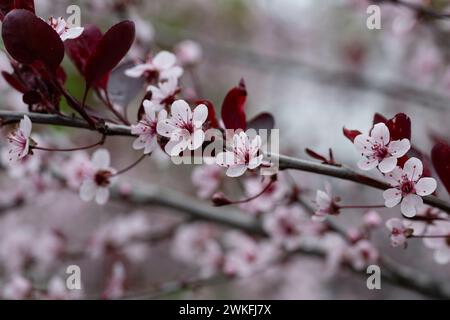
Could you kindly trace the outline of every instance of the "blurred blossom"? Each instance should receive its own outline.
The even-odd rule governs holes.
[[[29,298],[32,292],[32,285],[30,281],[19,274],[13,274],[7,283],[3,285],[2,294],[3,299],[15,300],[19,300]]]
[[[185,65],[193,65],[197,64],[201,61],[202,57],[202,49],[200,45],[196,42],[192,40],[185,40],[178,43],[175,47],[175,53],[180,64]]]
[[[82,299],[82,290],[69,290],[66,285],[66,283],[64,279],[58,276],[54,276],[49,281],[46,293],[44,297],[45,299],[58,300],[65,300]]]
[[[222,169],[215,165],[202,165],[197,167],[193,170],[192,177],[192,182],[194,186],[198,188],[197,194],[200,198],[205,199],[210,198],[218,189],[221,183],[223,178]]]
[[[106,287],[102,295],[103,299],[118,299],[122,297],[125,292],[126,278],[126,270],[124,264],[120,262],[116,262],[112,267],[112,271],[107,283]]]
[[[347,248],[345,253],[345,257],[353,267],[357,270],[362,270],[369,265],[377,263],[379,255],[378,251],[370,241],[364,240],[360,240],[355,244]]]

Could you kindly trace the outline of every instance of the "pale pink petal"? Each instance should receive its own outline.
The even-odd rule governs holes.
[[[393,141],[389,144],[388,148],[388,152],[393,156],[397,158],[404,156],[409,150],[411,146],[409,140],[407,139],[404,139],[400,140]]]
[[[388,127],[383,123],[376,123],[371,132],[371,137],[377,142],[383,144],[381,145],[386,145],[389,143],[390,139],[390,133]]]
[[[437,183],[435,179],[430,177],[427,177],[419,179],[415,186],[416,193],[421,196],[426,196],[431,194],[435,191],[437,187]]]
[[[161,80],[173,78],[176,79],[177,79],[181,77],[184,71],[182,67],[176,66],[175,66],[168,69],[161,71],[159,76]]]
[[[364,158],[365,159],[361,159],[358,163],[358,167],[362,170],[364,170],[366,171],[374,169],[378,164],[379,163],[378,160],[374,158],[370,159]]]
[[[97,204],[102,205],[106,204],[109,198],[109,189],[104,187],[99,187],[101,188],[97,188],[96,193],[95,199]]]
[[[147,64],[140,64],[126,70],[125,71],[125,75],[129,77],[138,78],[142,76],[145,72],[152,70],[152,69],[151,65]]]
[[[236,160],[233,152],[226,151],[228,152],[223,152],[219,153],[216,157],[216,164],[220,165],[218,166],[228,167],[232,165],[234,165]]]
[[[396,167],[390,172],[385,175],[385,178],[388,183],[392,186],[397,186],[401,183],[402,177],[402,169],[398,167]]]
[[[142,138],[137,138],[133,143],[132,145],[133,149],[138,150],[143,149],[145,146],[145,140],[141,139]]]
[[[391,230],[394,228],[399,229],[403,229],[404,227],[402,220],[397,218],[392,218],[386,221],[386,227]]]
[[[93,155],[92,156],[92,164],[95,169],[105,169],[109,167],[110,163],[110,156],[109,152],[105,149],[100,149],[96,151],[95,151]]]
[[[158,146],[157,139],[156,137],[153,137],[150,142],[147,142],[144,149],[144,154],[148,154],[154,151],[157,147]]]
[[[70,39],[74,39],[78,37],[83,33],[84,29],[83,27],[72,27],[74,28],[70,28],[61,35],[61,40],[64,41]]]
[[[147,99],[148,100],[144,100],[143,105],[145,113],[151,117],[153,120],[155,117],[155,115],[157,111],[157,108],[153,102]]]
[[[382,173],[387,173],[392,171],[396,166],[397,162],[397,158],[393,157],[386,157],[388,158],[384,158],[379,164],[378,167]]]
[[[171,119],[166,119],[158,121],[157,126],[157,133],[165,137],[171,138],[170,137],[172,136],[172,132],[178,128],[176,127]]]
[[[193,114],[193,122],[195,127],[197,128],[201,128],[201,127],[206,120],[208,116],[208,109],[204,104],[200,104],[194,109]]]
[[[188,147],[191,150],[195,150],[199,148],[203,143],[205,138],[205,135],[203,131],[201,130],[196,130],[191,137]]]
[[[185,139],[181,139],[179,140],[171,140],[166,144],[165,149],[166,153],[167,153],[171,156],[177,156],[188,147],[188,143]]]
[[[80,197],[83,201],[90,201],[95,197],[96,191],[96,184],[91,180],[86,180],[84,181],[83,181],[80,187],[79,193]]]
[[[354,145],[358,151],[359,153],[360,151],[361,155],[369,155],[373,154],[371,138],[369,136],[362,134],[361,134],[357,136],[354,141]]]
[[[20,121],[19,128],[23,133],[26,138],[29,138],[30,134],[31,136],[32,127],[32,123],[30,119],[27,115],[24,115],[24,118]]]
[[[262,162],[263,158],[263,155],[258,155],[260,156],[254,157],[249,161],[248,166],[249,169],[252,170],[260,166]]]
[[[418,159],[414,157],[412,158],[411,158],[404,164],[403,171],[407,176],[410,180],[417,181],[420,177],[421,176],[423,171],[423,167],[422,162]]]
[[[171,109],[171,113],[174,120],[177,121],[187,122],[191,121],[192,113],[190,108],[186,101],[182,100],[177,100],[172,104]]]
[[[401,213],[407,217],[413,217],[416,215],[417,211],[418,208],[423,205],[423,201],[421,197],[417,195],[413,194],[409,194],[403,198],[401,205]]]
[[[171,67],[175,64],[176,60],[176,56],[173,54],[167,51],[161,51],[153,58],[152,62],[155,67],[159,70],[163,70],[167,69]]]
[[[392,189],[388,189],[383,192],[383,197],[385,200],[385,206],[389,208],[391,208],[395,206],[401,201],[402,197],[401,191],[395,188],[390,188]]]
[[[238,177],[244,174],[247,169],[246,165],[242,165],[244,164],[240,165],[235,165],[228,168],[226,172],[226,175],[230,177]]]

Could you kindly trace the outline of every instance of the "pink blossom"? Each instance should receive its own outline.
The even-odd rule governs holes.
[[[363,219],[364,225],[369,228],[375,228],[381,225],[382,221],[382,220],[378,212],[374,210],[370,210],[364,214]]]
[[[248,136],[245,132],[241,132],[233,136],[232,144],[229,151],[219,153],[216,157],[217,164],[224,167],[227,167],[226,175],[230,177],[238,177],[244,174],[248,169],[253,170],[260,166],[264,156],[260,154],[261,142],[261,138],[258,134],[252,138]]]
[[[105,149],[98,149],[92,156],[91,162],[94,169],[93,173],[88,176],[81,184],[79,192],[80,196],[83,201],[90,201],[95,198],[95,200],[99,205],[103,205],[108,201],[109,197],[109,188],[112,183],[114,178],[115,170],[110,167],[110,157],[109,152]]]
[[[439,264],[446,264],[450,262],[450,222],[442,222],[437,225],[432,225],[427,228],[427,234],[431,237],[424,238],[423,241],[425,246],[434,250],[434,260]]]
[[[192,175],[192,182],[194,186],[198,188],[197,193],[198,196],[203,199],[206,199],[210,197],[216,192],[220,185],[222,180],[222,172],[221,168],[215,165],[206,165],[199,166],[194,169]]]
[[[143,104],[145,112],[142,118],[137,125],[131,125],[131,133],[140,136],[133,142],[133,148],[136,150],[144,149],[144,154],[149,154],[153,152],[158,146],[157,135],[157,126],[158,122],[164,120],[165,116],[167,115],[166,112],[157,112],[157,108],[150,100],[145,100]]]
[[[83,27],[69,27],[69,26],[65,20],[61,17],[60,17],[56,19],[52,17],[50,17],[48,22],[53,29],[57,32],[63,42],[64,41],[70,39],[74,39],[78,37],[83,33],[84,29]]]
[[[170,78],[178,79],[183,73],[183,69],[176,65],[176,57],[174,54],[167,51],[161,51],[153,58],[149,58],[145,63],[137,65],[132,68],[126,70],[125,73],[127,76],[137,78],[142,76],[146,74],[156,73],[160,80],[166,80]]]
[[[325,191],[317,190],[315,202],[317,208],[314,213],[312,219],[319,222],[324,221],[328,215],[337,215],[339,212],[339,207],[336,202],[337,202],[338,198],[334,197],[332,193],[331,185],[329,183],[325,183]]]
[[[176,100],[171,107],[171,117],[158,122],[157,131],[160,135],[171,139],[165,146],[165,151],[172,156],[176,156],[187,148],[190,150],[198,149],[203,143],[205,138],[205,134],[202,127],[208,116],[208,108],[203,104],[198,105],[192,112],[189,105],[183,100]],[[165,110],[160,111],[165,113]]]
[[[78,152],[73,152],[71,156],[68,160],[64,162],[63,167],[62,173],[64,176],[69,187],[73,189],[77,190],[85,179],[87,178],[93,173],[94,169],[90,160],[87,153],[83,151],[76,151]]]
[[[226,244],[229,249],[225,257],[224,272],[229,275],[234,275],[242,277],[246,277],[251,275],[256,272],[261,271],[277,259],[281,252],[271,243],[266,241],[258,242],[243,233],[235,231],[230,231],[226,236],[225,240]]]
[[[408,223],[403,220],[396,218],[391,218],[393,219],[389,219],[386,223],[386,226],[389,230],[391,234],[390,238],[391,242],[391,245],[394,247],[401,246],[405,246],[407,238],[413,233],[413,229],[410,228]]]
[[[14,274],[9,281],[3,286],[2,295],[3,299],[16,300],[29,298],[32,292],[32,285],[30,281],[22,276],[18,274]]]
[[[30,137],[32,129],[32,123],[30,119],[27,115],[24,115],[24,118],[21,120],[18,128],[8,136],[9,150],[9,157],[10,155],[9,161],[17,161],[22,159],[28,155],[30,151]]]
[[[405,155],[410,148],[410,143],[408,139],[397,140],[395,141],[390,141],[390,133],[388,127],[383,123],[377,123],[373,128],[369,136],[362,134],[357,136],[354,141],[354,145],[364,158],[359,161],[358,164],[359,168],[363,170],[370,170],[378,166],[379,170],[384,173],[392,171],[395,167],[397,163],[397,159]]]
[[[416,158],[410,158],[404,165],[403,169],[396,167],[393,171],[386,175],[387,182],[394,188],[387,189],[382,193],[385,200],[385,205],[390,208],[395,206],[401,202],[401,212],[407,217],[411,217],[415,216],[417,211],[423,204],[423,200],[420,196],[426,196],[431,194],[435,191],[437,184],[435,179],[429,177],[421,178],[423,170],[422,162]]]
[[[48,284],[47,291],[45,295],[45,299],[58,300],[68,300],[79,299],[82,297],[81,290],[68,290],[66,283],[62,278],[58,276],[53,276],[50,280]]]
[[[376,263],[378,261],[379,255],[378,250],[374,247],[372,243],[367,240],[360,240],[355,244],[347,249],[345,255],[346,260],[350,262],[353,267],[358,270],[361,270],[368,266],[368,265]]]
[[[222,265],[223,259],[223,251],[217,240],[218,234],[218,230],[210,224],[198,222],[180,226],[177,231],[174,238],[171,251],[173,256],[177,259],[187,264],[200,268],[201,275],[207,277],[219,271]]]
[[[126,274],[126,270],[124,264],[120,262],[115,262],[112,268],[112,272],[102,296],[105,299],[118,299],[123,296],[125,292]]]
[[[175,52],[178,59],[182,65],[194,65],[200,62],[202,58],[202,49],[200,45],[196,42],[191,40],[184,40],[177,44],[175,48]]]
[[[179,90],[178,86],[178,82],[177,78],[171,77],[165,81],[159,82],[158,86],[151,85],[147,87],[147,91],[149,91],[152,93],[151,98],[152,103],[154,104],[154,108],[158,111],[162,110],[166,105],[172,102],[175,96]]]

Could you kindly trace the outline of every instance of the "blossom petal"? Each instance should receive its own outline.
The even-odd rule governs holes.
[[[354,138],[354,145],[358,151],[359,152],[364,156],[365,155],[371,155],[373,154],[371,138],[369,136],[362,134],[359,135]]]
[[[249,169],[252,170],[260,166],[262,162],[263,158],[263,157],[262,153],[260,156],[254,157],[249,161],[248,166]]]
[[[383,123],[376,123],[371,132],[371,137],[377,142],[383,144],[381,145],[386,145],[389,143],[390,139],[390,133],[388,127]]]
[[[371,159],[361,159],[358,163],[358,167],[362,170],[371,170],[375,168],[378,164],[379,163],[377,159],[373,158]]]
[[[401,183],[402,175],[402,170],[400,167],[396,167],[390,172],[385,175],[385,178],[388,183],[392,186],[397,186]]]
[[[99,188],[97,188],[95,199],[97,204],[102,205],[106,204],[109,198],[109,188],[101,187]]]
[[[19,127],[20,129],[23,133],[26,138],[29,138],[30,134],[31,136],[32,127],[32,123],[30,119],[27,115],[24,115],[24,117],[20,122]]]
[[[152,62],[155,67],[159,70],[165,70],[173,66],[176,62],[176,57],[173,53],[166,51],[161,51],[153,58]]]
[[[227,151],[226,152],[222,152],[216,155],[216,164],[220,166],[227,167],[228,167],[235,164],[235,160],[234,153]]]
[[[415,186],[416,193],[421,196],[426,196],[431,194],[435,191],[437,187],[437,183],[435,179],[430,177],[427,177],[419,179]]]
[[[80,198],[84,201],[90,201],[94,198],[96,191],[96,184],[91,180],[86,180],[84,181],[83,181],[80,187],[79,192]]]
[[[183,74],[184,71],[182,67],[176,66],[173,67],[160,72],[159,77],[162,80],[169,79],[173,78],[176,79],[180,78]]]
[[[226,175],[230,177],[238,177],[244,174],[247,169],[246,165],[242,164],[238,165],[234,165],[229,167],[226,172]]]
[[[404,139],[400,140],[393,141],[389,144],[388,148],[388,152],[393,156],[397,158],[404,156],[409,150],[411,146],[409,140],[407,139]]]
[[[203,143],[205,138],[205,135],[203,131],[201,130],[196,130],[192,135],[190,139],[190,144],[189,142],[188,148],[191,150],[195,150],[199,148]]]
[[[411,158],[404,164],[403,171],[407,176],[409,179],[413,181],[417,181],[421,176],[423,171],[423,167],[422,162],[418,159],[414,157],[412,158]]]
[[[204,104],[200,104],[194,109],[193,114],[193,122],[195,127],[197,128],[201,128],[201,127],[206,120],[208,116],[208,109]]]
[[[399,229],[403,229],[404,227],[402,220],[397,218],[392,218],[386,221],[386,227],[391,230],[394,228]]]
[[[401,201],[402,197],[401,191],[395,188],[391,188],[386,190],[383,192],[383,197],[385,200],[385,206],[389,208],[391,208],[395,206]]]
[[[157,133],[161,135],[162,136],[170,138],[172,136],[172,132],[177,129],[177,128],[170,119],[166,119],[158,121],[157,126]],[[161,110],[160,114],[162,112]]]
[[[100,149],[96,151],[95,151],[92,157],[92,164],[95,169],[105,169],[109,167],[110,163],[110,156],[109,152],[105,149]]]
[[[70,28],[65,32],[61,35],[61,40],[64,41],[70,39],[74,39],[78,37],[83,33],[84,29],[83,27],[72,27],[74,28]]]
[[[395,157],[388,157],[386,158],[385,158],[379,163],[378,167],[382,173],[387,173],[392,171],[396,166],[397,162],[397,158]]]
[[[172,104],[171,109],[171,114],[175,121],[181,121],[186,123],[191,121],[192,113],[192,112],[187,102],[183,100],[177,100]]]
[[[417,212],[417,208],[423,205],[423,201],[421,197],[417,195],[413,194],[409,194],[403,198],[401,205],[401,213],[407,217],[413,217],[415,216]]]
[[[126,70],[125,71],[125,75],[129,77],[138,78],[142,76],[146,71],[150,71],[152,69],[150,65],[146,64],[140,64]]]
[[[182,138],[178,140],[171,140],[166,144],[165,149],[166,153],[167,153],[171,156],[177,156],[188,147],[188,142],[184,139]]]

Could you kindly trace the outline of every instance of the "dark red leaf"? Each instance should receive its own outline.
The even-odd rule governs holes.
[[[87,87],[89,87],[106,75],[120,62],[130,49],[135,37],[135,27],[133,22],[127,20],[119,23],[110,28],[103,36],[93,52],[87,61],[84,70],[84,75],[87,83]]]
[[[353,144],[355,137],[361,134],[361,132],[357,130],[350,130],[343,127],[343,133],[345,137],[347,137]]]
[[[378,123],[384,123],[386,124],[388,120],[387,118],[386,118],[382,115],[378,113],[375,113],[373,119],[373,125],[374,125]]]
[[[212,128],[218,128],[219,126],[218,121],[216,117],[216,114],[214,106],[212,102],[208,100],[197,100],[196,103],[196,105],[203,104],[207,106],[208,110],[208,116],[207,120],[209,123],[209,127]]]
[[[12,87],[16,90],[22,93],[25,93],[26,89],[25,87],[20,81],[17,77],[4,71],[2,71],[2,75],[6,82]]]
[[[35,13],[35,11],[34,0],[0,0],[0,20],[4,21],[3,20],[4,18],[11,10],[16,9],[24,9],[29,11],[33,13]]]
[[[246,115],[244,109],[247,96],[247,93],[243,79],[240,84],[229,91],[224,100],[222,106],[221,115],[226,129],[231,129],[235,130],[239,129],[246,130]]]
[[[325,163],[329,162],[328,161],[328,159],[312,150],[308,148],[306,148],[305,151],[309,156],[313,158],[321,161]]]
[[[391,141],[404,139],[405,138],[411,140],[411,121],[409,117],[405,114],[404,113],[400,113],[396,115],[393,118],[388,120],[386,124],[389,129]]]
[[[265,112],[259,114],[250,120],[247,124],[247,128],[251,128],[257,130],[263,129],[268,130],[269,130],[273,129],[275,125],[275,121],[273,116],[269,113]]]
[[[41,19],[37,17],[29,11],[24,9],[14,9],[5,16],[2,28],[2,36],[6,50],[17,61],[24,64],[30,64],[36,61],[42,62],[51,72],[55,72],[64,57],[64,46],[59,36],[51,26]]]
[[[433,148],[431,152],[431,159],[434,167],[439,177],[449,194],[450,194],[450,145],[442,142],[438,142]]]
[[[74,39],[69,39],[64,42],[66,51],[69,56],[81,74],[85,77],[85,68],[88,60],[101,40],[103,35],[101,31],[96,25],[89,24],[85,26],[82,35]],[[93,84],[93,85],[100,88],[105,89],[107,85],[108,79],[108,74],[107,74]]]

